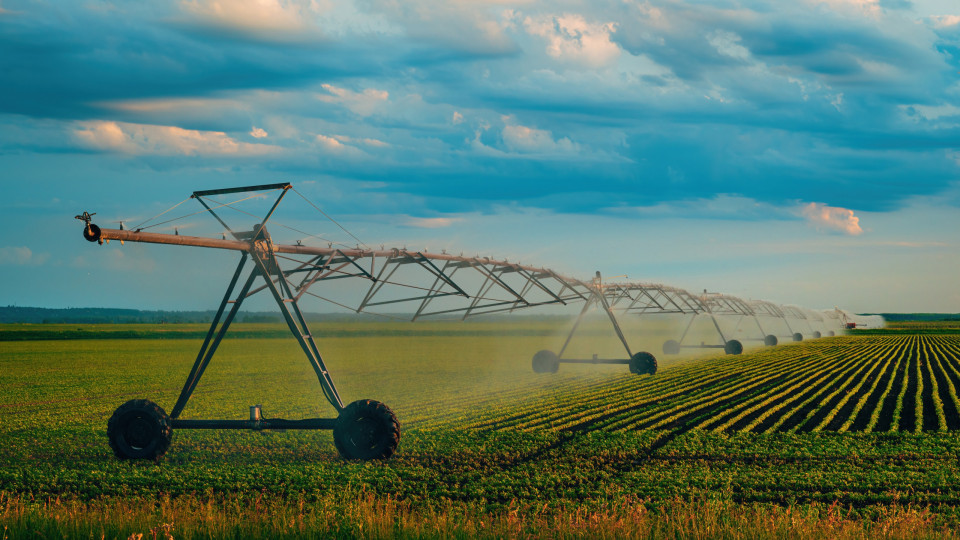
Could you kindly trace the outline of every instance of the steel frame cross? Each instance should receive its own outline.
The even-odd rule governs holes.
[[[273,184],[260,186],[194,192],[193,196],[237,239],[246,239],[246,234],[234,232],[201,198],[208,195],[279,189],[283,190],[273,205],[249,237],[251,248],[242,252],[240,260],[211,324],[200,350],[170,416],[174,423],[174,427],[203,428],[237,427],[233,421],[213,420],[178,420],[245,299],[264,289],[270,290],[290,331],[297,340],[318,377],[324,396],[339,413],[344,406],[298,303],[299,295],[294,295],[287,276],[296,271],[284,272],[273,250],[272,241],[266,228],[266,224],[290,188],[290,184]],[[305,421],[290,421],[278,420],[288,428],[331,428],[333,420],[323,419],[309,419]],[[234,293],[249,257],[255,265],[249,272],[235,297]],[[251,292],[251,288],[258,276],[265,281],[265,285]],[[232,304],[230,310],[224,315],[227,304]],[[277,420],[271,420],[272,424],[279,427]]]

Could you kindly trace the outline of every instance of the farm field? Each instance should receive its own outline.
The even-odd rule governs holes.
[[[451,534],[530,535],[551,530],[571,536],[669,534],[679,521],[768,532],[783,526],[829,537],[849,533],[947,534],[960,523],[960,335],[951,324],[899,325],[891,329],[748,350],[744,355],[658,356],[661,368],[655,376],[629,374],[624,366],[563,365],[557,374],[534,374],[529,363],[536,350],[559,347],[564,325],[527,319],[516,323],[339,323],[317,328],[321,349],[345,401],[370,397],[387,403],[399,416],[404,434],[397,455],[387,462],[345,462],[338,457],[329,432],[175,431],[171,448],[160,464],[116,461],[105,439],[106,420],[126,399],[149,398],[170,411],[205,331],[202,325],[3,326],[0,347],[0,464],[0,510],[6,538],[34,536],[125,537],[137,533],[176,537],[242,535],[447,536]],[[235,339],[226,339],[182,417],[244,419],[251,404],[262,404],[266,417],[300,418],[333,415],[296,343],[277,325],[238,325]],[[573,353],[617,355],[607,339],[573,342]]]

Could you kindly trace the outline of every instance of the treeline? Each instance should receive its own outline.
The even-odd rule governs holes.
[[[176,323],[209,323],[215,314],[215,310],[195,311],[176,311],[105,308],[67,308],[59,309],[11,306],[0,307],[0,323],[63,324],[119,324],[128,323],[151,324]],[[897,322],[916,321],[920,322],[941,321],[960,321],[960,314],[930,313],[883,313],[859,315],[882,315],[887,322]],[[260,323],[283,322],[282,315],[277,311],[254,312],[241,311],[237,317],[237,322]],[[310,321],[344,321],[363,320],[373,317],[376,321],[381,319],[365,314],[341,313],[308,313],[304,315]],[[552,317],[536,314],[527,314],[537,318],[550,318]],[[489,316],[485,320],[497,319]],[[403,318],[404,314],[396,314]]]
[[[120,324],[129,323],[150,324],[209,323],[215,315],[215,310],[197,311],[175,311],[104,308],[70,308],[58,309],[12,306],[0,307],[0,323],[61,324]],[[259,323],[274,322],[284,322],[280,312],[241,312],[237,316],[237,322]],[[329,320],[354,319],[361,316],[350,314],[305,314],[306,318],[312,320]]]
[[[880,315],[888,322],[908,322],[912,321],[921,322],[946,321],[960,321],[960,314],[940,313],[881,313]]]

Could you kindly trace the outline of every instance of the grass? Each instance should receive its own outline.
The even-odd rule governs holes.
[[[853,539],[870,538],[958,538],[953,530],[934,526],[930,511],[896,506],[881,509],[874,519],[864,520],[835,505],[792,507],[735,505],[721,498],[699,501],[670,500],[651,512],[642,500],[630,499],[596,508],[572,507],[544,507],[519,503],[492,512],[481,505],[443,501],[427,506],[414,506],[389,497],[378,497],[361,493],[345,497],[331,495],[315,501],[265,496],[207,495],[185,498],[138,499],[95,501],[51,499],[38,503],[0,495],[5,538],[187,538],[350,538],[373,539],[396,538],[724,538],[736,539],[755,538]]]
[[[106,419],[125,400],[145,396],[170,410],[200,344],[197,338],[11,340],[0,347],[0,464],[0,537],[71,537],[142,538],[275,537],[727,537],[915,538],[944,536],[960,523],[960,437],[949,429],[927,432],[891,425],[882,432],[841,432],[828,426],[853,425],[835,417],[864,410],[874,393],[896,384],[883,370],[901,357],[917,362],[929,355],[948,367],[958,348],[955,336],[926,334],[837,337],[750,351],[742,356],[665,357],[655,377],[630,375],[623,366],[563,365],[557,374],[533,374],[529,364],[534,351],[563,343],[563,325],[526,320],[523,327],[503,328],[501,323],[328,326],[320,347],[346,401],[369,397],[384,401],[396,410],[405,431],[398,454],[386,463],[352,463],[338,459],[328,432],[175,431],[173,446],[160,465],[116,461],[105,441]],[[295,418],[334,414],[321,397],[316,378],[292,339],[261,336],[278,328],[251,324],[235,330],[246,339],[227,339],[183,415],[187,418],[245,418],[249,404],[262,403],[267,416]],[[782,410],[791,399],[765,402],[779,393],[807,404],[802,417],[813,419],[826,407],[835,416],[807,424],[820,429],[754,430],[742,427],[762,425],[753,412]],[[924,415],[923,399],[954,399],[926,381],[909,395],[903,383],[884,395],[910,400],[916,417]],[[573,345],[573,354],[617,355],[616,343],[598,329]],[[80,331],[108,336],[119,327],[92,327]],[[195,332],[191,325],[157,332]],[[58,334],[60,326],[32,330]]]

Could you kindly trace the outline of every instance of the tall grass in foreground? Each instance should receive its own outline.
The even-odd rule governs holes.
[[[639,500],[593,507],[536,507],[508,504],[493,512],[477,504],[448,501],[422,506],[371,495],[358,496],[325,494],[312,501],[242,494],[215,495],[211,493],[173,498],[111,498],[87,501],[56,498],[33,500],[28,495],[0,493],[0,536],[1,540],[24,538],[117,538],[122,539],[261,538],[622,538],[746,539],[763,538],[844,539],[877,538],[960,538],[956,532],[935,526],[932,514],[922,509],[893,506],[877,507],[871,518],[854,515],[839,507],[816,505],[785,507],[769,505],[740,505],[724,500],[684,501],[675,499],[652,509]]]

